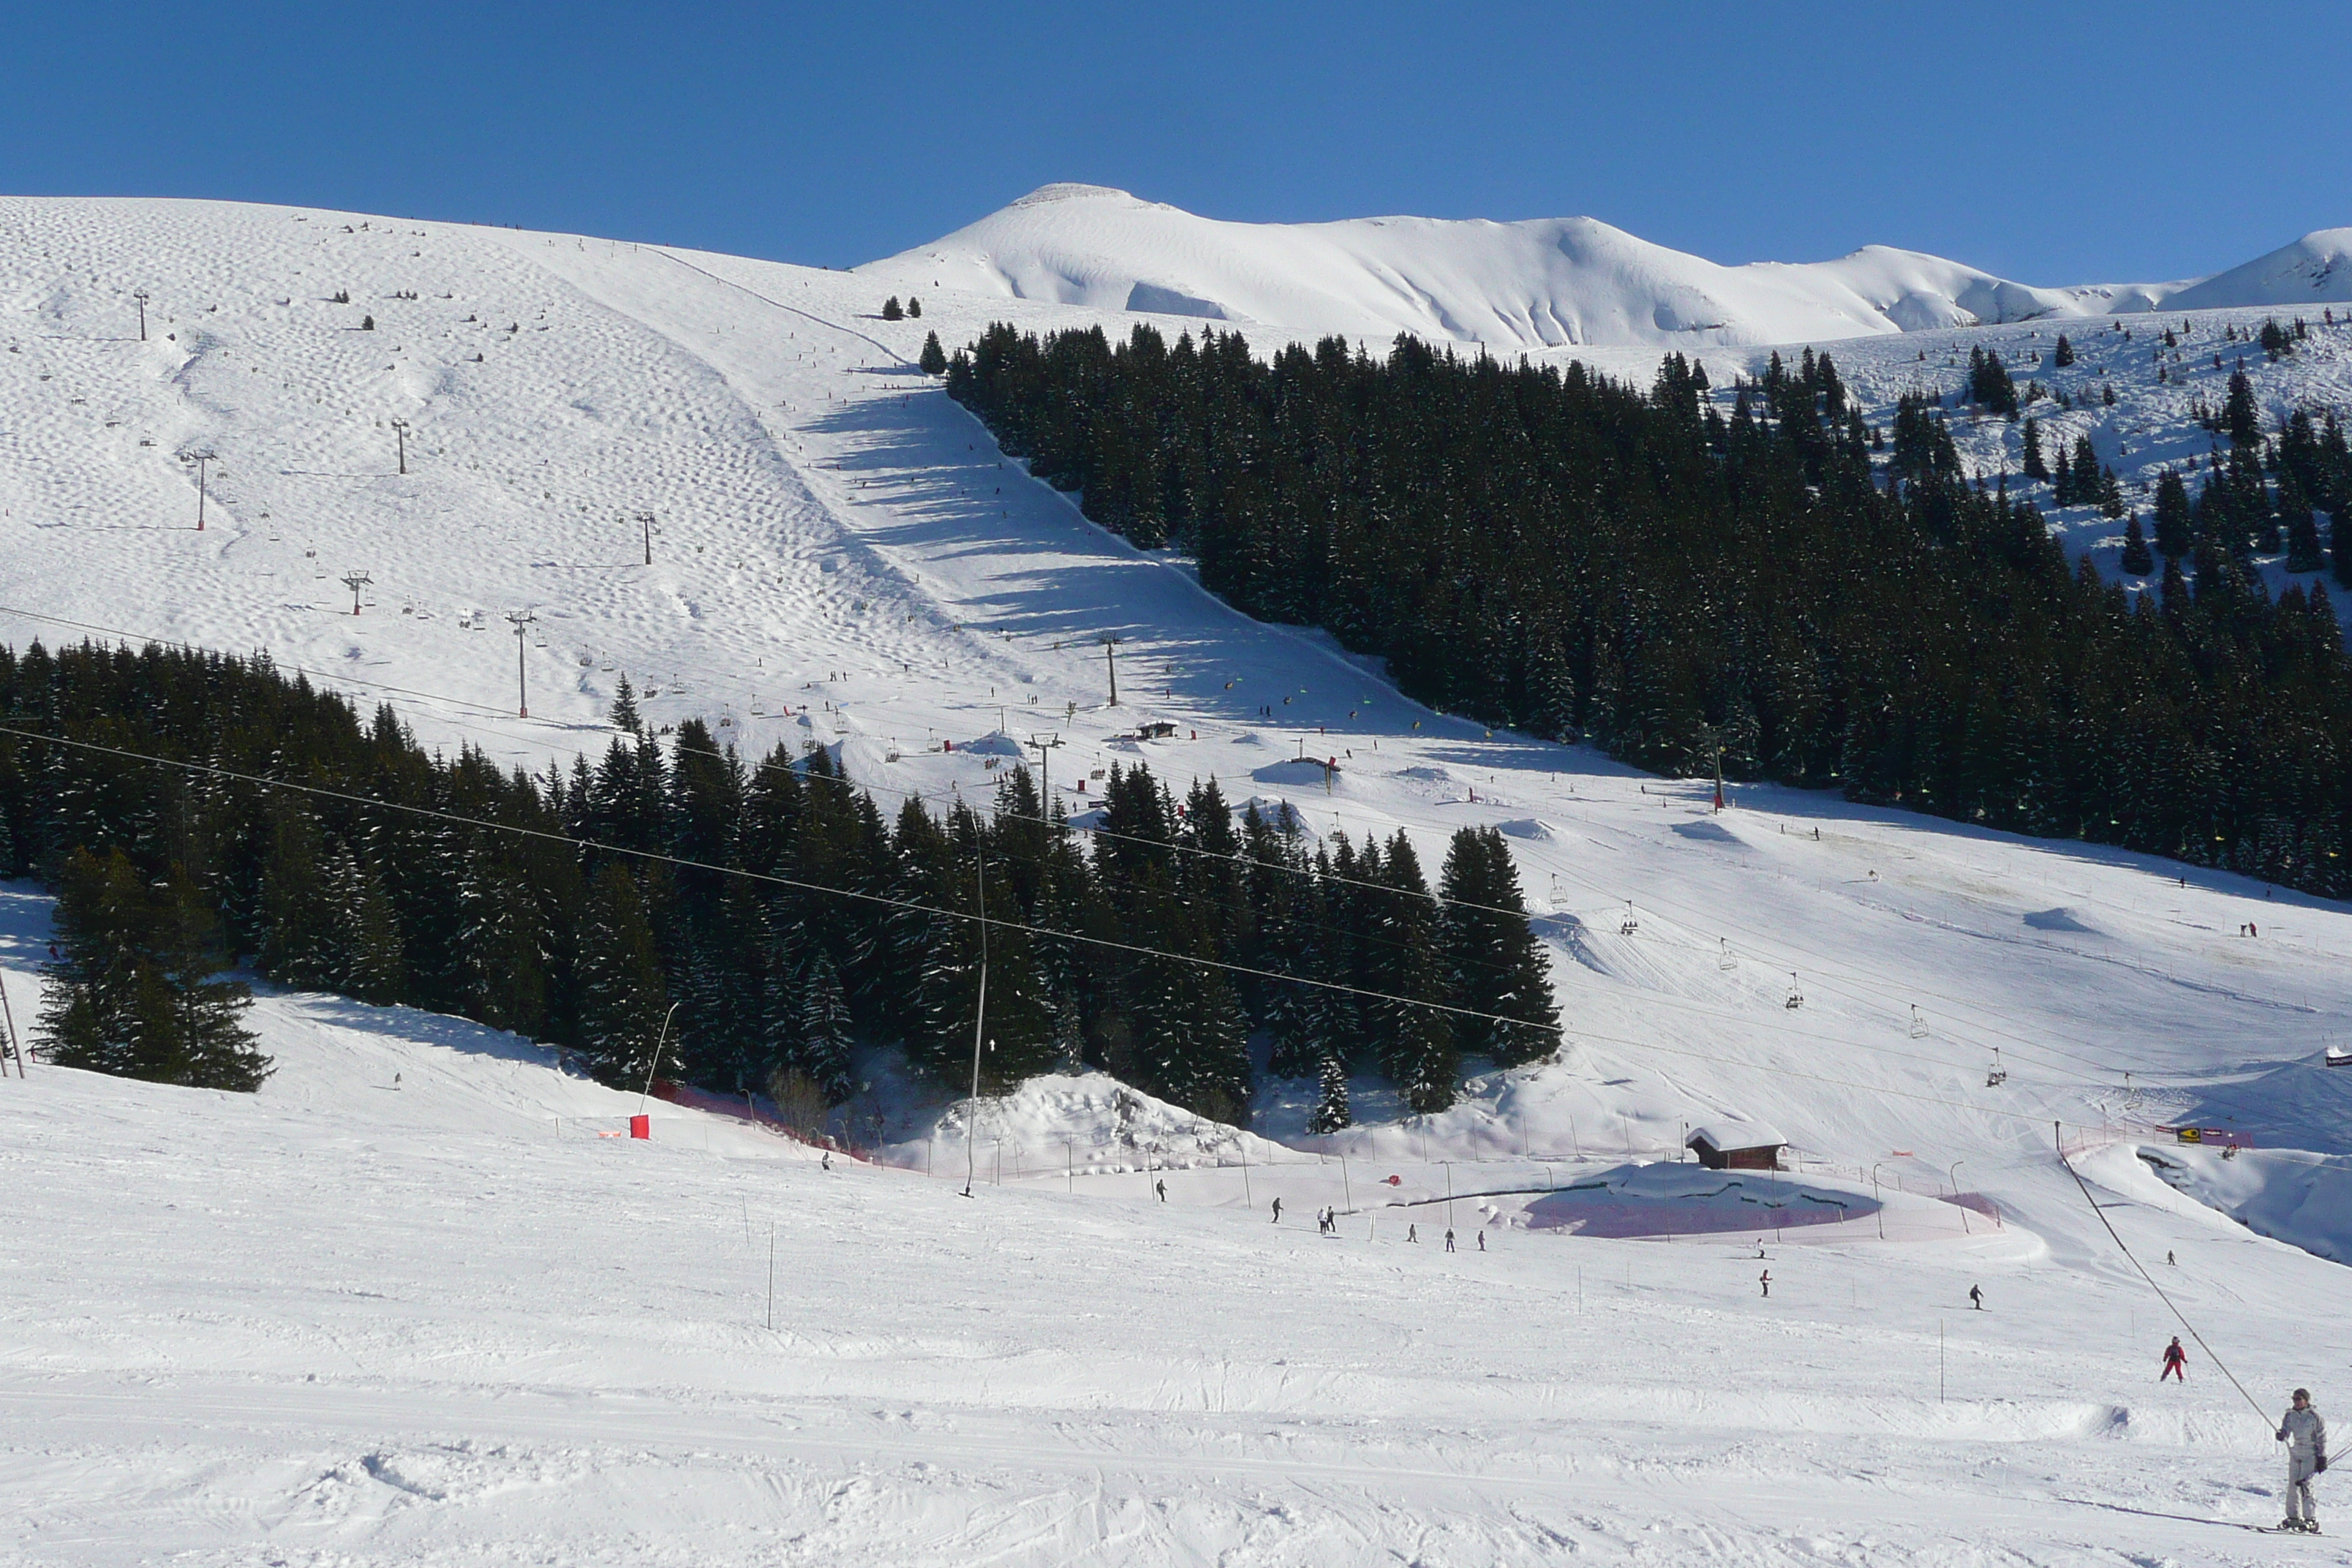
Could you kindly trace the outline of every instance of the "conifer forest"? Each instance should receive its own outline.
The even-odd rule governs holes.
[[[888,814],[818,749],[745,762],[690,720],[666,744],[641,721],[625,683],[604,757],[537,776],[500,770],[478,751],[428,755],[385,706],[365,721],[344,699],[255,661],[174,648],[35,646],[0,655],[0,875],[38,875],[58,892],[58,952],[42,1037],[51,1060],[168,1081],[251,1089],[269,1068],[236,1021],[246,990],[219,973],[241,955],[271,982],[458,1015],[568,1047],[601,1079],[633,1089],[655,1077],[837,1102],[851,1092],[855,1045],[896,1043],[943,1088],[968,1088],[987,947],[982,1088],[996,1091],[1040,1072],[1091,1065],[1206,1115],[1245,1121],[1252,1087],[1251,1031],[1265,1030],[1275,1073],[1320,1080],[1319,1126],[1347,1125],[1349,1073],[1383,1073],[1422,1111],[1451,1103],[1465,1057],[1510,1065],[1550,1054],[1558,1043],[1552,995],[1507,847],[1494,828],[1458,831],[1433,883],[1409,838],[1310,841],[1294,820],[1232,811],[1213,779],[1177,795],[1141,764],[1111,770],[1098,828],[1081,836],[1016,765],[987,805],[908,797]]]
[[[1967,401],[2013,417],[2020,395],[1996,359],[1955,399],[1905,397],[1886,428],[1866,424],[1826,353],[1781,362],[1725,400],[1680,354],[1668,354],[1646,391],[1588,371],[1458,357],[1403,336],[1379,360],[1334,339],[1259,359],[1231,331],[1167,339],[1147,324],[1115,344],[1097,328],[1025,336],[1000,323],[950,363],[948,388],[1040,478],[1077,496],[1087,516],[1142,547],[1189,551],[1206,586],[1258,617],[1326,628],[1351,650],[1381,657],[1405,692],[1438,708],[1556,739],[1586,738],[1627,762],[1673,774],[1774,780],[2008,830],[2122,846],[2336,897],[2352,891],[2352,677],[2322,565],[2352,583],[2352,460],[2334,416],[2305,410],[2265,430],[2240,375],[2209,425],[2228,453],[2196,487],[2173,471],[2157,487],[2152,551],[2131,518],[2154,588],[2136,594],[2069,560],[2031,500],[1960,468],[1948,422]],[[2055,454],[2072,503],[2116,495],[2086,446]],[[2302,578],[2273,599],[2247,564],[2284,533]]]

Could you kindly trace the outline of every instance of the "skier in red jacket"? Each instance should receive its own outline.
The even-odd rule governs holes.
[[[2178,1336],[2173,1336],[2166,1350],[2163,1358],[2163,1369],[2159,1375],[2159,1382],[2168,1375],[2185,1383],[2185,1352]]]

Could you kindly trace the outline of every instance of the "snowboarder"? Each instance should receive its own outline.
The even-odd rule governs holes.
[[[1980,1287],[1972,1284],[1970,1290],[1969,1294],[1974,1310],[1982,1310],[1982,1294]]]
[[[1273,1223],[1278,1225],[1281,1217],[1282,1205],[1280,1198],[1276,1196],[1271,1201],[1272,1215]]]
[[[1770,1277],[1769,1268],[1759,1274],[1759,1282],[1763,1298],[1769,1299],[1770,1283]]]
[[[1449,1254],[1455,1251],[1455,1237],[1453,1229],[1449,1226],[1444,1233],[1444,1248]]]
[[[1164,1204],[1167,1200],[1164,1180],[1155,1180],[1154,1186],[1160,1202]]]
[[[2315,1533],[2319,1532],[2310,1483],[2312,1477],[2326,1468],[2326,1426],[2318,1412],[2311,1405],[2308,1389],[2297,1388],[2292,1395],[2292,1408],[2285,1414],[2274,1437],[2288,1446],[2286,1513],[2280,1529]]]
[[[1407,1239],[1408,1243],[1417,1244],[1417,1224],[1409,1224]]]
[[[2160,1383],[2168,1374],[2185,1384],[2185,1352],[2178,1336],[2173,1336],[2163,1355],[2163,1369],[2158,1375]]]

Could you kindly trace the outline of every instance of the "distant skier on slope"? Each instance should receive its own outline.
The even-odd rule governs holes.
[[[1979,1286],[1972,1284],[1970,1290],[1969,1294],[1974,1310],[1982,1310],[1982,1293]]]
[[[1769,1268],[1760,1273],[1759,1278],[1762,1297],[1769,1300],[1770,1285],[1770,1275]]]
[[[2159,1383],[2168,1375],[2185,1384],[2185,1352],[2178,1336],[2173,1336],[2163,1355],[2163,1369],[2159,1374]]]
[[[1271,1207],[1273,1223],[1278,1225],[1280,1221],[1282,1209],[1282,1203],[1280,1197],[1276,1196],[1272,1200]]]
[[[2310,1479],[2326,1468],[2325,1422],[2311,1405],[2308,1389],[2294,1389],[2290,1410],[2286,1412],[2275,1435],[2277,1440],[2289,1445],[2285,1514],[2281,1529],[2319,1533]]]

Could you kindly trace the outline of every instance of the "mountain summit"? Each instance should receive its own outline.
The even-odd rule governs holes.
[[[1871,246],[1829,262],[1726,266],[1653,244],[1589,216],[1502,222],[1389,216],[1303,225],[1245,224],[1205,218],[1108,186],[1050,184],[943,238],[858,268],[880,283],[916,290],[930,288],[1239,323],[1309,338],[1331,334],[1383,341],[1398,332],[1517,350],[1586,345],[1731,346],[1847,338],[2034,319],[2237,305],[2310,306],[2352,300],[2352,229],[2326,229],[2213,278],[2164,283],[2039,288],[1920,252]]]

